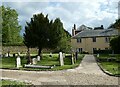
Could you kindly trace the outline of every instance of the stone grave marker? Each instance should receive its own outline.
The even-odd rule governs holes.
[[[40,56],[37,56],[37,61],[40,61]]]
[[[99,54],[97,54],[97,57],[99,57]]]
[[[63,66],[64,64],[62,52],[59,52],[59,53],[60,65]]]
[[[37,59],[35,58],[32,59],[32,64],[37,64]]]
[[[21,60],[19,56],[16,58],[16,62],[17,68],[21,67]]]
[[[8,53],[5,53],[5,57],[8,57],[9,56]]]
[[[74,54],[72,52],[72,59],[71,57],[72,63],[73,65],[74,63]]]
[[[63,58],[65,58],[65,53],[63,53]]]

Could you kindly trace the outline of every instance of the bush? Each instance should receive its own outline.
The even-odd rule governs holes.
[[[94,52],[92,53],[97,54],[112,54],[112,50],[94,50]]]

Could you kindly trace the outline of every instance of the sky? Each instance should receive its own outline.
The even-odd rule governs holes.
[[[65,29],[71,33],[72,28],[75,23],[77,28],[83,24],[89,27],[93,27],[92,28],[101,26],[102,25],[106,28],[111,24],[115,22],[115,21],[118,17],[118,1],[120,0],[83,0],[47,0],[22,0],[16,1],[18,0],[12,0],[12,3],[11,0],[5,0],[7,1],[2,1],[2,5],[11,7],[11,8],[16,10],[18,13],[19,14],[18,19],[20,25],[22,26],[21,35],[24,33],[24,28],[26,24],[26,21],[29,22],[33,15],[36,14],[41,13],[41,12],[45,15],[49,14],[48,15],[48,18],[51,20],[53,20],[57,18],[60,18],[62,22]]]

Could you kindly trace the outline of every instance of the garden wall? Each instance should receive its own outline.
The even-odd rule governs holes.
[[[18,53],[16,52],[26,53],[27,51],[27,47],[25,46],[2,46],[2,54],[7,53],[9,50],[11,54],[12,53]],[[30,48],[30,52],[33,53],[37,53],[37,49],[35,48]]]
[[[25,46],[2,46],[2,54],[4,54],[8,52],[9,50],[10,52],[11,53],[19,53],[17,52],[26,53],[27,51],[27,47]],[[38,49],[36,48],[30,48],[30,53],[35,54],[39,53],[38,52]],[[48,53],[53,51],[49,49],[48,49],[43,49],[42,52]]]

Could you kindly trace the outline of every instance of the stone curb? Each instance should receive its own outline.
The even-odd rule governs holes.
[[[110,76],[119,77],[120,77],[120,75],[114,75],[108,71],[103,68],[97,60],[98,59],[94,56],[97,63],[97,64],[102,71],[106,74]]]

